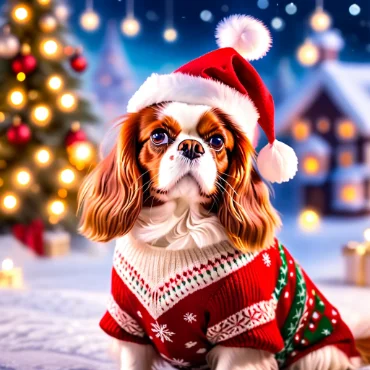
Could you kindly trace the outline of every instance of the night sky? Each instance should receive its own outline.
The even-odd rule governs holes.
[[[174,0],[174,25],[178,32],[179,36],[176,42],[172,43],[165,42],[162,36],[165,25],[165,0],[135,0],[135,16],[140,20],[142,29],[139,35],[134,38],[129,38],[122,35],[121,40],[136,77],[137,82],[141,82],[146,76],[153,72],[169,72],[190,60],[216,48],[214,33],[217,22],[227,15],[238,13],[249,14],[261,19],[272,31],[274,44],[272,49],[264,59],[253,63],[258,69],[264,75],[273,73],[281,57],[287,56],[291,58],[293,68],[299,72],[300,68],[295,59],[294,54],[297,48],[309,34],[308,18],[315,8],[315,0],[293,0],[298,9],[297,13],[293,15],[288,15],[285,10],[286,5],[292,2],[291,0],[270,0],[269,8],[262,10],[257,5],[257,0]],[[342,60],[363,62],[370,61],[370,0],[324,0],[324,7],[332,15],[334,28],[341,30],[347,45],[342,53]],[[90,60],[91,72],[96,64],[103,39],[106,24],[109,19],[116,19],[118,26],[126,12],[126,0],[94,0],[94,8],[102,18],[102,24],[99,30],[93,33],[88,33],[81,29],[79,22],[79,17],[85,7],[85,0],[68,0],[72,11],[70,22],[73,31],[84,46]],[[271,29],[271,20],[276,16],[281,17],[285,22],[285,28],[281,31],[275,31]],[[205,22],[200,19],[200,12],[205,9],[211,11],[213,15],[213,22]],[[352,16],[349,12],[349,6],[356,2],[361,8],[361,13],[357,16]],[[147,11],[155,12],[158,17],[158,21],[151,21],[147,19]],[[0,0],[0,4],[6,1]]]

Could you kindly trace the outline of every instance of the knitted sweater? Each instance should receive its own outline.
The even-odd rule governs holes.
[[[107,311],[101,321],[101,327],[106,333],[120,340],[142,344],[152,344],[158,353],[174,367],[190,369],[207,369],[206,354],[216,345],[259,349],[274,353],[280,368],[288,366],[309,352],[329,344],[336,346],[350,357],[357,355],[352,335],[336,309],[328,302],[285,248],[277,240],[273,246],[258,253],[243,253],[233,248],[227,241],[201,249],[170,251],[137,243],[129,235],[118,241],[114,257],[114,266],[112,274],[112,292]]]

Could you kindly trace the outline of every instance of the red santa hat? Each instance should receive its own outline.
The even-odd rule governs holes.
[[[171,74],[163,75],[153,74],[148,78],[130,100],[127,107],[128,112],[136,112],[145,107],[158,103],[169,101],[181,102],[191,104],[207,105],[211,107],[219,108],[228,114],[240,127],[246,134],[249,140],[253,143],[255,138],[257,123],[261,127],[268,139],[268,143],[260,152],[257,159],[257,165],[260,173],[267,181],[279,183],[289,181],[297,172],[298,161],[293,149],[275,138],[274,119],[274,105],[273,98],[257,72],[249,61],[258,59],[266,55],[272,43],[269,31],[260,21],[249,16],[239,15],[233,15],[220,22],[217,27],[216,38],[220,49],[208,53],[184,65]]]

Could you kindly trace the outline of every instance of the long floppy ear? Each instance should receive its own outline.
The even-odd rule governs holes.
[[[268,189],[254,168],[253,163],[255,152],[252,146],[245,136],[239,132],[235,140],[235,146],[233,152],[230,157],[230,163],[228,173],[225,177],[223,198],[218,213],[218,217],[228,233],[236,248],[242,251],[254,251],[269,247],[273,242],[276,230],[281,224],[280,218],[270,202]]]
[[[132,229],[141,209],[143,200],[142,179],[137,160],[137,137],[140,115],[135,113],[127,116],[122,123],[117,143],[107,157],[101,161],[98,165],[85,179],[80,188],[78,196],[79,209],[81,213],[80,226],[79,231],[88,238],[95,241],[106,242],[116,237],[124,235]]]

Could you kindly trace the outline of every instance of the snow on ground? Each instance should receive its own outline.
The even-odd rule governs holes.
[[[25,278],[25,288],[21,290],[0,290],[0,370],[110,370],[115,368],[108,353],[109,339],[99,328],[98,323],[105,309],[105,303],[109,293],[109,285],[113,245],[93,245],[80,238],[73,239],[73,251],[69,256],[52,259],[37,259],[10,237],[0,238],[0,261],[7,257],[12,258],[16,265],[23,267]],[[341,252],[342,245],[351,240],[361,241],[364,229],[370,226],[370,218],[354,219],[327,219],[323,221],[319,230],[309,233],[301,231],[295,218],[286,218],[279,238],[299,261],[312,278],[316,281],[321,289],[338,308],[351,326],[358,325],[359,320],[369,317],[367,321],[369,327],[370,288],[353,287],[345,284],[343,280],[344,273]]]

